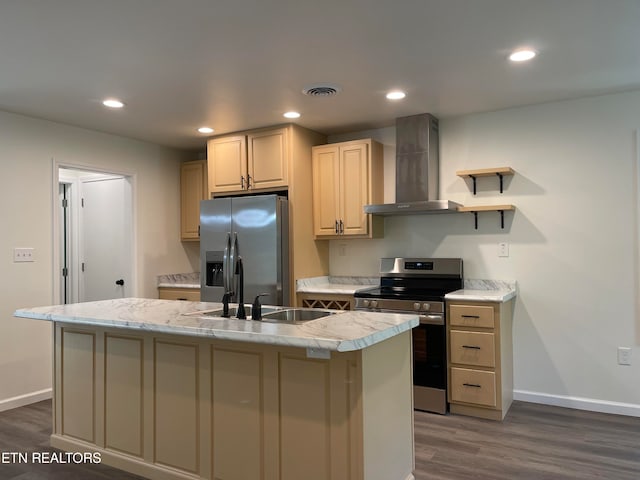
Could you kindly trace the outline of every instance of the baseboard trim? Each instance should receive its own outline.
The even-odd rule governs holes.
[[[547,394],[535,392],[519,390],[514,390],[514,400],[557,406],[603,413],[640,417],[640,405],[634,404],[601,400],[596,400],[587,398]]]
[[[16,408],[52,398],[52,388],[46,389],[6,399],[0,401],[0,412]]]
[[[194,473],[193,474],[177,470],[170,467],[148,462],[141,458],[101,448],[93,444],[76,439],[61,435],[54,434],[50,436],[50,442],[51,446],[68,452],[99,452],[101,456],[101,463],[120,469],[133,474],[152,479],[159,480],[202,480],[201,476]]]

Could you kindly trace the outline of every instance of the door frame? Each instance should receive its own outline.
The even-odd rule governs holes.
[[[138,265],[137,260],[138,256],[137,211],[137,172],[121,169],[97,167],[93,165],[61,162],[52,157],[52,182],[51,189],[52,201],[51,205],[52,231],[52,304],[56,305],[60,303],[61,286],[60,275],[61,264],[60,259],[60,217],[58,205],[59,197],[59,183],[60,169],[77,170],[105,175],[113,175],[125,177],[131,184],[131,217],[132,225],[130,242],[132,258],[131,273],[131,293],[134,297],[138,295]]]

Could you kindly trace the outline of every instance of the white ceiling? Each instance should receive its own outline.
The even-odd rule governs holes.
[[[0,0],[0,109],[182,148],[204,147],[204,136],[195,131],[200,125],[211,125],[216,134],[286,122],[281,113],[296,109],[303,114],[295,123],[329,134],[390,126],[396,117],[427,112],[443,117],[640,88],[640,0],[324,0]],[[328,98],[311,98],[300,93],[304,85],[327,81],[342,86],[341,94]],[[510,50],[525,46],[536,48],[540,56],[527,64],[512,64],[506,58]],[[119,97],[128,105],[121,111],[106,110],[100,101],[109,96]],[[392,88],[404,89],[408,97],[396,103],[386,100],[383,93]]]

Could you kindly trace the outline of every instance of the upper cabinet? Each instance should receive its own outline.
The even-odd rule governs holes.
[[[383,178],[383,158],[382,145],[370,139],[361,140],[330,144],[313,147],[312,152],[313,184],[313,209],[314,231],[316,238],[341,237],[369,238],[382,236],[384,219],[363,213],[364,204],[381,203],[384,195]]]
[[[200,220],[199,215],[200,201],[208,198],[207,177],[207,164],[206,160],[197,160],[182,163],[181,168],[180,180],[181,184],[181,241],[199,241],[199,230]]]
[[[220,137],[214,138],[208,141],[208,175],[209,187],[212,194],[244,193],[285,188],[288,186],[288,151],[289,147],[288,138],[288,128],[281,128],[252,131],[245,134]]]

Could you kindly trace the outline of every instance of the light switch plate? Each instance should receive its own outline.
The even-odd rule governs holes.
[[[14,263],[19,262],[35,262],[35,257],[34,248],[14,248]]]
[[[621,365],[631,365],[631,348],[627,347],[618,347],[618,364]]]

